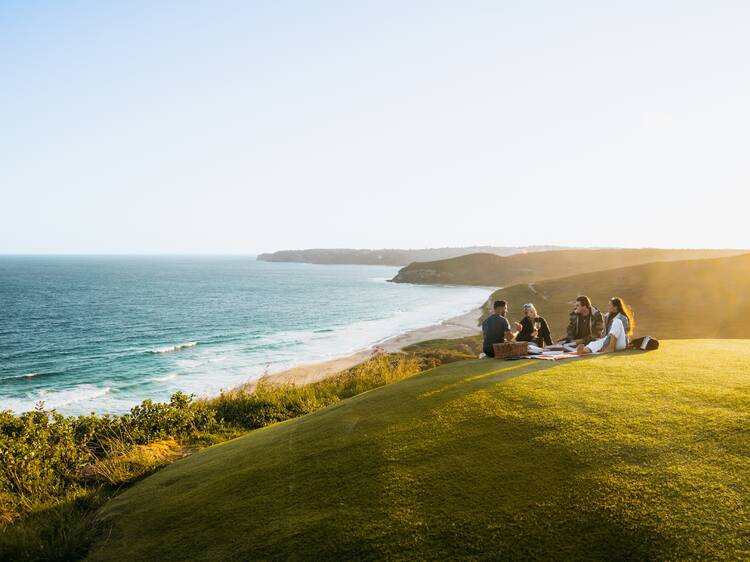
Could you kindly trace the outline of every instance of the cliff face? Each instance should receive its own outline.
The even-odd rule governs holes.
[[[456,284],[456,274],[448,271],[439,271],[436,269],[428,267],[415,267],[411,268],[402,268],[390,282],[399,283],[430,284]]]

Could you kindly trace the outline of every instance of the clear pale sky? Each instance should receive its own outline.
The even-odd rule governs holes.
[[[182,253],[241,253],[314,247],[415,247],[539,244],[680,247],[749,247],[750,125],[750,2],[547,2],[397,1],[23,2],[0,3],[0,253]]]

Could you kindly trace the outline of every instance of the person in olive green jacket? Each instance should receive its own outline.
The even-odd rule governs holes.
[[[590,300],[587,296],[581,295],[576,298],[574,311],[571,313],[565,341],[585,345],[601,337],[604,326],[604,321],[601,312],[592,305]]]

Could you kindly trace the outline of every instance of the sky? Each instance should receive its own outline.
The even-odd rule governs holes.
[[[552,244],[581,246],[747,248],[750,177],[750,3],[675,1],[582,2],[492,1],[213,1],[45,2],[5,0],[0,3],[0,253],[254,253],[284,249],[340,247],[375,248]]]

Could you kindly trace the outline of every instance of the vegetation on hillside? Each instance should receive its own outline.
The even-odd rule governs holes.
[[[578,275],[530,284],[518,284],[495,292],[488,301],[503,299],[510,303],[509,319],[513,320],[522,317],[521,307],[525,303],[532,302],[549,323],[554,337],[564,337],[569,315],[578,294],[587,294],[595,305],[606,310],[607,300],[614,296],[622,297],[634,309],[637,334],[665,338],[749,338],[747,320],[750,316],[750,253],[735,257],[654,263]]]
[[[401,269],[394,278],[394,282],[433,284],[458,284],[503,287],[519,283],[537,282],[542,280],[653,262],[725,257],[743,253],[736,250],[681,250],[659,249],[585,249],[581,250],[565,250],[517,254],[505,257],[484,253],[479,253],[438,261],[413,263]]]
[[[111,500],[101,513],[109,534],[91,552],[92,560],[152,559],[209,560],[234,559],[415,559],[476,558],[517,559],[747,559],[750,555],[750,406],[750,341],[666,341],[658,352],[629,352],[552,364],[531,361],[510,363],[482,360],[456,362],[352,398],[314,414],[263,429],[172,464]]]
[[[479,344],[474,337],[441,346],[413,346],[409,352],[377,356],[326,380],[305,387],[260,385],[253,394],[229,391],[215,398],[195,401],[181,393],[175,393],[169,403],[157,403],[147,400],[123,416],[67,416],[41,409],[19,415],[8,411],[0,412],[0,559],[29,560],[61,560],[79,557],[97,533],[92,518],[96,508],[122,488],[176,459],[208,445],[224,441],[251,430],[309,413],[365,391],[404,378],[446,362],[475,357]]]

